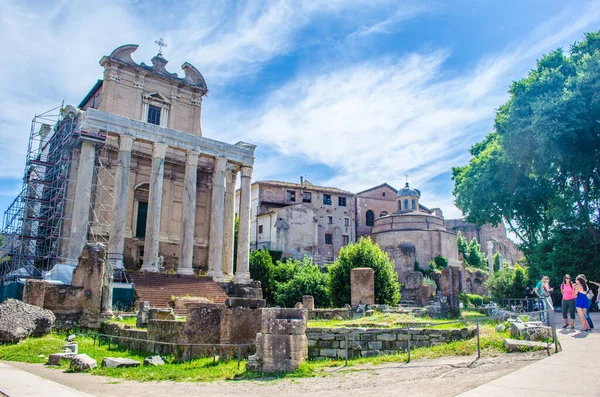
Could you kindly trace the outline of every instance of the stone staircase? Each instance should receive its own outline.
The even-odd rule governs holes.
[[[208,276],[182,275],[144,272],[127,272],[127,276],[130,281],[134,283],[135,289],[136,302],[145,301],[150,302],[150,308],[165,308],[172,307],[172,297],[202,297],[210,299],[213,303],[223,304],[228,297],[221,287]]]

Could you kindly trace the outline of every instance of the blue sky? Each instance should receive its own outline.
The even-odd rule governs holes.
[[[491,131],[495,109],[507,100],[507,90],[512,81],[523,77],[541,55],[557,47],[567,47],[588,31],[600,29],[600,2],[535,0],[525,1],[375,1],[328,0],[259,2],[225,1],[186,2],[182,1],[51,1],[28,2],[5,0],[0,15],[0,33],[3,38],[3,56],[0,61],[0,143],[0,209],[3,213],[20,189],[31,117],[65,102],[76,106],[103,72],[97,61],[121,44],[132,43],[141,45],[132,57],[138,62],[147,62],[158,51],[153,41],[162,36],[169,46],[163,51],[170,71],[181,73],[178,66],[188,61],[203,73],[210,91],[203,105],[203,134],[207,137],[233,143],[241,140],[258,145],[254,178],[298,181],[301,175],[316,183],[356,192],[385,182],[400,188],[407,173],[411,184],[423,192],[423,205],[442,208],[447,218],[461,215],[453,205],[451,167],[467,163],[469,147]]]

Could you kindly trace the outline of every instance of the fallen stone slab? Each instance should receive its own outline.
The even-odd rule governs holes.
[[[521,340],[517,340],[513,339],[505,338],[504,343],[505,348],[510,352],[514,352],[521,351],[524,349],[532,349],[536,350],[547,349],[547,344],[542,342],[538,342]]]
[[[60,366],[62,360],[72,360],[76,355],[75,353],[71,353],[62,352],[62,353],[49,354],[47,365],[51,365]]]
[[[90,370],[97,367],[97,363],[95,359],[92,358],[86,354],[79,354],[72,358],[70,366],[70,371],[75,372],[81,372]]]
[[[144,366],[158,366],[166,364],[162,357],[158,356],[149,356],[151,357],[146,357],[144,360]]]
[[[55,316],[51,311],[13,299],[8,299],[0,305],[0,343],[16,343],[30,336],[43,336],[49,334],[55,321]]]
[[[103,367],[113,368],[134,367],[139,367],[141,363],[138,361],[126,358],[103,358],[101,365]]]

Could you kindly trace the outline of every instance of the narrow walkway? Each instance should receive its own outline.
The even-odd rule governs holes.
[[[478,397],[482,396],[491,397],[523,396],[532,397],[541,396],[545,397],[556,396],[600,396],[600,368],[598,359],[600,352],[600,313],[592,313],[592,319],[597,327],[591,333],[576,331],[562,330],[562,316],[557,312],[555,316],[559,341],[562,347],[562,352],[555,354],[481,386],[459,395],[463,397]]]
[[[11,366],[0,363],[0,395],[4,395],[10,397],[28,397],[32,396],[59,397],[94,397],[91,395],[74,389]]]

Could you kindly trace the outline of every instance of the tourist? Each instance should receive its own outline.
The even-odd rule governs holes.
[[[548,276],[543,276],[541,280],[537,284],[534,290],[535,294],[539,297],[542,304],[542,308],[541,306],[540,309],[546,312],[542,313],[543,321],[548,325],[550,325],[550,320],[551,312],[554,309],[551,294],[553,290],[550,286]]]
[[[594,325],[592,320],[589,314],[589,310],[590,310],[593,297],[593,293],[589,288],[585,290],[588,292],[586,293],[588,301],[588,306],[585,311],[585,316],[589,326],[592,329],[594,329]],[[581,277],[584,282],[586,283],[586,288],[588,283],[587,277],[583,274],[580,274],[576,277]]]
[[[576,295],[576,308],[582,327],[581,331],[587,332],[591,331],[591,329],[586,318],[586,313],[589,306],[587,294],[588,288],[584,278],[580,274],[576,279],[575,293]]]
[[[596,297],[597,297],[596,302],[596,304],[599,311],[600,309],[600,288],[599,288]],[[600,283],[594,282],[590,280],[587,280],[588,284],[593,284],[597,286],[600,287]],[[590,312],[593,306],[589,306],[591,307],[588,309]]]
[[[574,285],[571,280],[571,276],[567,274],[564,277],[561,286],[562,302],[561,306],[563,319],[564,323],[563,328],[567,328],[569,326],[568,321],[568,313],[571,319],[571,329],[574,329],[575,317],[575,303],[576,297],[574,291]]]

